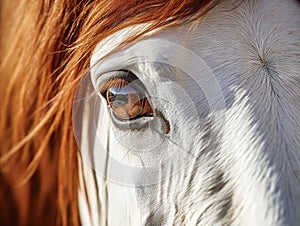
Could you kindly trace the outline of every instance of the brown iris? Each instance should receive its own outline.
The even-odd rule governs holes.
[[[144,116],[148,116],[153,114],[152,109],[147,99],[143,93],[141,88],[139,85],[139,80],[135,80],[129,81],[123,78],[112,78],[107,81],[100,87],[100,91],[106,100],[109,106],[117,118],[121,120],[128,120],[138,118]]]

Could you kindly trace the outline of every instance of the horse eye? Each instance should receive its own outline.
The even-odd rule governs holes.
[[[121,77],[114,77],[109,79],[103,83],[100,87],[100,92],[106,100],[108,105],[118,120],[126,121],[148,116],[153,116],[153,111],[145,94],[141,83],[135,75],[130,72],[126,71],[127,72],[121,71],[120,73]]]

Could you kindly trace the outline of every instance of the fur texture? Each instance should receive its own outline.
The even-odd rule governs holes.
[[[131,129],[120,129],[112,123],[111,115],[103,98],[99,97],[85,105],[81,141],[81,151],[84,159],[81,174],[82,184],[86,183],[88,195],[84,195],[81,189],[79,196],[82,221],[84,225],[174,225],[219,225],[296,226],[300,221],[300,74],[299,68],[300,12],[299,3],[293,0],[248,0],[233,8],[232,1],[225,1],[209,12],[199,24],[179,26],[146,34],[143,39],[103,59],[106,55],[120,43],[147,26],[143,24],[121,30],[99,43],[91,59],[91,81],[96,92],[101,79],[107,72],[124,69],[132,71],[146,87],[153,108],[160,112],[170,125],[170,132],[166,135],[161,117],[149,120],[146,125]],[[96,118],[95,135],[90,137],[90,122]],[[100,109],[95,111],[95,105]]]

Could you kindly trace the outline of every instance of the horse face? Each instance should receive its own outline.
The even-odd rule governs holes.
[[[245,1],[233,10],[227,2],[221,4],[207,14],[200,24],[169,28],[148,34],[142,39],[110,55],[106,55],[133,34],[145,28],[145,24],[127,28],[114,34],[99,44],[91,59],[91,71],[84,85],[91,83],[93,87],[84,92],[85,101],[81,102],[83,119],[80,129],[80,144],[83,157],[81,178],[87,189],[87,197],[81,189],[79,195],[81,218],[84,225],[97,225],[107,223],[113,225],[275,225],[297,225],[300,221],[300,83],[299,59],[300,7],[296,1]]]

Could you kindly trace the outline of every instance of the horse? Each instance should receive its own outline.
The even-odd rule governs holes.
[[[81,135],[78,139],[83,159],[82,182],[89,193],[80,192],[79,203],[83,225],[276,225],[297,225],[300,221],[300,144],[299,63],[297,58],[299,50],[300,7],[296,1],[242,1],[236,6],[233,1],[224,1],[216,6],[198,23],[188,23],[165,29],[159,29],[145,33],[140,39],[113,52],[123,42],[151,24],[138,24],[119,30],[98,43],[91,57],[89,78],[92,91],[77,96],[82,117]],[[90,215],[85,211],[89,208],[86,202],[90,203]],[[98,94],[93,99],[93,91]]]
[[[4,145],[5,151],[0,160],[1,178],[9,187],[19,179],[18,175],[25,171],[20,189],[11,188],[9,193],[20,216],[20,224],[43,222],[43,216],[47,216],[46,205],[52,208],[51,222],[66,225],[232,225],[297,226],[300,221],[300,69],[299,65],[300,11],[299,0],[235,0],[131,1],[121,2],[112,1],[76,1],[69,3],[58,1],[50,1],[46,4],[36,3],[28,12],[39,12],[39,18],[24,10],[25,2],[20,8],[26,19],[33,25],[39,25],[27,39],[25,34],[27,22],[22,25],[23,36],[16,37],[15,48],[9,52],[6,62],[15,62],[16,67],[4,66],[4,72],[12,72],[12,78],[8,79],[2,116],[8,123],[0,122],[1,140],[8,136],[13,137]],[[26,204],[42,206],[35,215],[26,210]],[[17,205],[25,190],[29,197],[23,204]],[[19,58],[12,58],[17,48],[24,50]],[[56,175],[56,179],[47,176],[50,172]],[[40,199],[29,198],[39,193]],[[17,160],[21,167],[14,167]],[[21,44],[22,37],[28,41]],[[26,115],[29,121],[23,120]]]

